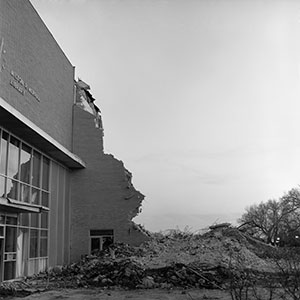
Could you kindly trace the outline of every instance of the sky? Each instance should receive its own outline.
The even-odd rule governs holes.
[[[144,211],[134,220],[152,231],[157,231],[175,228],[196,231],[215,223],[236,221],[250,205],[281,197],[292,188],[298,188],[300,181],[300,2],[296,0],[268,1],[256,0],[30,0],[72,64],[76,67],[76,76],[88,83],[102,113],[104,129],[104,150],[122,161],[133,174],[133,185],[146,196],[142,207]]]

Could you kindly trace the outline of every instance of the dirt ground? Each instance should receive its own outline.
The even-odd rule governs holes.
[[[228,292],[217,290],[195,289],[184,290],[180,289],[168,290],[157,289],[145,290],[132,290],[128,291],[124,290],[83,289],[62,289],[60,290],[54,290],[41,293],[37,293],[23,298],[19,298],[13,297],[8,300],[56,300],[62,299],[81,300],[122,300],[129,299],[136,300],[140,299],[147,300],[194,300],[207,299],[214,300],[212,299],[232,300]]]

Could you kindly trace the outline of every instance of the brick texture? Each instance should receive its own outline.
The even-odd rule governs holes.
[[[0,44],[3,40],[3,50],[1,54],[0,77],[0,95],[3,99],[38,126],[67,148],[71,150],[72,115],[74,76],[74,68],[68,60],[45,25],[28,0],[0,0]],[[15,88],[11,85],[10,81],[14,82]],[[32,95],[38,95],[40,101],[34,96]],[[10,75],[12,71],[15,76]],[[23,94],[19,92],[23,90]]]
[[[80,156],[87,164],[87,168],[85,169],[72,172],[71,181],[71,242],[71,261],[79,259],[81,254],[87,254],[89,249],[89,229],[113,229],[115,241],[122,242],[134,245],[138,245],[148,239],[145,234],[136,229],[131,219],[137,214],[144,196],[140,193],[132,186],[128,187],[128,182],[125,175],[125,169],[123,163],[112,156],[103,152],[103,140],[101,130],[94,127],[94,116],[78,107],[74,105],[74,152]]]

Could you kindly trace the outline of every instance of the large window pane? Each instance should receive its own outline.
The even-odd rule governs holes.
[[[37,213],[31,213],[30,226],[33,227],[38,228],[39,226],[39,214]]]
[[[0,175],[0,197],[5,197],[5,181],[6,179]]]
[[[42,192],[42,206],[49,207],[49,193],[45,192]]]
[[[13,178],[18,179],[18,175],[19,159],[19,147],[20,143],[18,140],[13,137],[10,138],[8,157],[8,171],[7,173],[9,177]]]
[[[6,170],[7,156],[7,148],[8,134],[2,131],[0,155],[0,174],[6,174]]]
[[[17,181],[13,180],[7,179],[7,197],[11,198],[12,199],[18,200],[18,195],[19,183]]]
[[[41,230],[40,233],[40,257],[43,257],[48,256],[48,232],[45,230]]]
[[[31,148],[24,144],[22,144],[21,152],[20,169],[20,179],[21,181],[26,183],[30,183],[30,179],[31,161]]]
[[[23,226],[29,226],[29,213],[24,213],[20,214],[20,225]]]
[[[40,173],[41,159],[41,155],[35,151],[33,153],[33,166],[32,179],[32,183],[34,186],[39,187],[40,185]]]
[[[9,225],[17,225],[18,221],[17,223],[17,217],[10,216],[6,216],[6,224]]]
[[[29,186],[25,184],[20,184],[20,201],[28,203],[30,203],[30,186]]]
[[[16,240],[17,228],[15,227],[6,226],[5,243],[5,252],[16,252],[17,247],[16,246]]]
[[[39,205],[40,203],[40,190],[35,188],[32,188],[31,197],[31,203],[34,204]]]
[[[4,264],[4,280],[10,280],[15,278],[16,266],[16,262],[14,261],[6,261]]]
[[[44,157],[43,158],[43,169],[42,184],[42,188],[48,191],[49,189],[49,178],[50,164],[50,160]]]
[[[38,257],[38,230],[34,229],[31,229],[30,232],[30,246],[29,257],[32,258]]]
[[[48,212],[42,212],[41,215],[41,228],[47,229],[48,227]]]

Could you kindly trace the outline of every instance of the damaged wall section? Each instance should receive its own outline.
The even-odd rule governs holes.
[[[72,172],[72,178],[71,187],[72,195],[71,222],[72,226],[71,231],[71,261],[78,260],[82,254],[88,254],[91,249],[91,241],[90,232],[96,230],[113,232],[114,242],[122,242],[134,245],[138,245],[149,238],[147,234],[140,229],[132,220],[140,211],[141,206],[144,196],[134,188],[131,181],[132,175],[124,166],[123,162],[115,158],[110,154],[105,154],[103,150],[103,131],[100,110],[93,108],[94,104],[90,97],[92,97],[88,90],[89,86],[80,81],[76,82],[76,104],[74,105],[73,140],[73,151],[85,161],[86,165],[86,169],[78,170]]]

